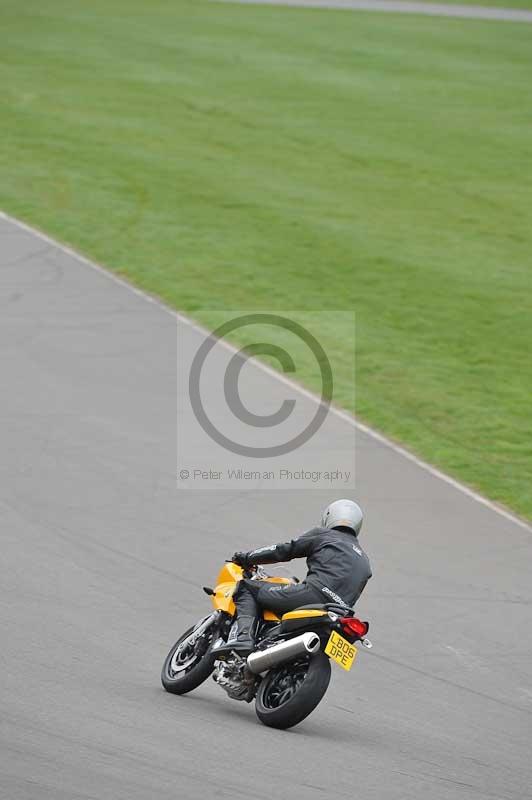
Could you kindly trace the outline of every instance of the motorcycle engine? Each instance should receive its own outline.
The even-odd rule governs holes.
[[[246,664],[240,657],[236,656],[226,661],[217,661],[213,673],[213,680],[226,691],[230,698],[241,701],[251,702],[255,694],[256,677],[252,675],[245,669]]]

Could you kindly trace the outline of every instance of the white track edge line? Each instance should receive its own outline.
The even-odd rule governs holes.
[[[362,432],[415,464],[420,468],[451,486],[475,501],[520,527],[532,533],[532,526],[524,520],[423,460],[341,409],[330,405],[330,412]],[[204,335],[209,335],[210,331],[167,305],[161,300],[136,287],[120,276],[76,251],[70,247],[59,242],[38,229],[0,210],[0,218],[37,237],[101,274],[113,282],[127,289],[148,302],[153,304],[183,324]],[[255,365],[260,369],[277,380],[289,386],[317,404],[322,402],[319,397],[262,362],[254,359]],[[235,354],[238,350],[226,340],[219,340],[220,344]]]
[[[337,11],[354,11],[402,14],[451,19],[463,19],[473,21],[496,21],[522,23],[526,24],[532,22],[532,18],[529,9],[509,8],[497,6],[476,6],[469,3],[453,5],[442,2],[428,3],[415,0],[406,0],[406,2],[398,2],[396,7],[389,3],[395,3],[395,0],[386,0],[382,3],[373,4],[367,0],[352,4],[345,3],[340,0],[214,0],[221,2],[252,6],[267,7],[279,7],[305,9],[327,9]]]

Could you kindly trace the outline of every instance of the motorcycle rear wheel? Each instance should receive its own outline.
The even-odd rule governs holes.
[[[270,727],[285,729],[292,727],[307,717],[317,706],[323,697],[328,687],[331,673],[330,661],[323,652],[318,652],[316,655],[285,664],[269,671],[261,682],[257,693],[255,707],[257,716],[262,723]]]
[[[161,674],[161,682],[166,691],[175,694],[185,694],[195,689],[209,677],[213,670],[215,658],[211,655],[211,648],[214,636],[212,628],[205,632],[204,637],[200,637],[194,646],[182,648],[181,652],[178,652],[181,645],[194,630],[193,625],[181,635],[169,652],[164,662]]]

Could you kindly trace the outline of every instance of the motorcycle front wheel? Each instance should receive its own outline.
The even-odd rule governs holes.
[[[260,683],[256,698],[255,708],[259,720],[265,725],[280,729],[287,729],[301,722],[315,709],[323,697],[328,687],[331,673],[330,661],[322,651],[317,654],[284,664],[269,671]]]
[[[166,657],[161,674],[161,682],[166,691],[175,694],[184,694],[196,688],[208,678],[212,672],[215,660],[211,652],[211,648],[214,637],[214,629],[210,628],[198,639],[194,645],[187,645],[186,641],[194,629],[194,625],[185,631],[173,646]]]

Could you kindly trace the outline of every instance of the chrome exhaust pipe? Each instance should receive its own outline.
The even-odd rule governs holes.
[[[320,648],[320,637],[315,633],[307,632],[289,640],[282,642],[262,651],[258,651],[249,655],[247,659],[247,666],[252,673],[259,674],[280,664],[291,660],[303,654],[313,654]]]

